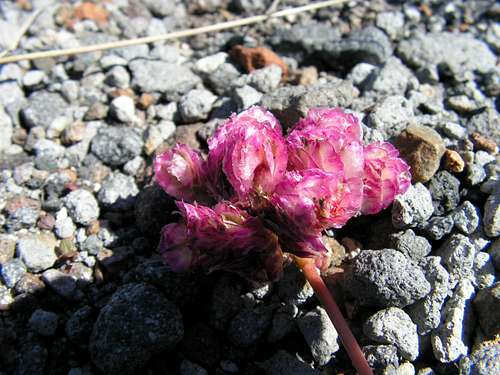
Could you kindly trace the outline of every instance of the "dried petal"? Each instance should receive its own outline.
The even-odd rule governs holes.
[[[165,260],[174,271],[184,271],[188,269],[202,269],[209,272],[221,269],[233,272],[254,280],[274,280],[281,275],[283,259],[276,235],[264,227],[259,219],[254,217],[232,205],[225,203],[220,203],[212,209],[207,207],[180,202],[176,202],[184,219],[182,224],[170,224],[163,228],[159,249]]]
[[[377,142],[369,145],[364,148],[364,178],[363,201],[361,210],[363,214],[374,214],[388,207],[392,202],[396,195],[404,193],[410,187],[411,179],[410,168],[399,156],[397,149],[389,143],[385,142]]]
[[[271,113],[259,107],[253,107],[237,115],[233,116],[217,130],[216,134],[208,141],[209,147],[208,163],[212,184],[219,195],[228,198],[227,185],[224,181],[224,176],[231,185],[238,198],[243,201],[248,200],[250,194],[255,193],[270,194],[281,179],[286,169],[287,161],[287,154],[285,142],[281,132],[281,126]]]
[[[206,169],[206,163],[199,152],[192,149],[188,146],[183,144],[177,144],[172,148],[157,156],[154,162],[155,174],[155,178],[159,185],[170,195],[178,199],[182,199],[188,201],[193,201],[197,199],[204,200],[203,190],[204,172]]]

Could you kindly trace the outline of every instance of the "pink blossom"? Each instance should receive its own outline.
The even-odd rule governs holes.
[[[350,194],[350,203],[356,212],[361,204],[362,190],[363,162],[362,129],[358,120],[354,115],[346,113],[339,109],[316,108],[309,111],[307,116],[299,122],[287,138],[289,165],[289,170],[300,170],[318,168],[326,172],[341,174],[344,186],[348,187]]]
[[[349,149],[350,145],[357,145],[362,143],[362,128],[356,116],[344,112],[340,109],[317,108],[309,110],[306,118],[299,121],[287,138],[289,154],[289,169],[300,169],[319,168],[327,172],[335,172],[350,162],[354,162],[354,165],[348,165],[357,171],[362,169],[363,162],[349,155]]]
[[[364,149],[364,178],[363,201],[361,210],[363,214],[374,214],[388,207],[392,202],[396,195],[404,193],[410,187],[411,179],[410,168],[403,160],[398,157],[399,153],[397,149],[389,143],[385,142],[377,142],[366,146]]]
[[[270,194],[282,178],[287,166],[287,154],[285,142],[281,130],[281,126],[271,113],[259,107],[253,107],[237,115],[234,115],[218,129],[215,135],[208,141],[209,147],[208,163],[212,184],[222,197],[228,197],[223,179],[225,177],[232,187],[238,198],[243,201],[248,200],[250,193]]]
[[[360,199],[358,186],[353,190],[345,182],[341,172],[328,173],[318,169],[308,169],[300,171],[288,171],[283,180],[276,188],[272,201],[279,211],[288,218],[298,227],[310,228],[319,231],[332,227],[338,228],[342,226],[353,216],[358,212]]]
[[[259,219],[251,216],[246,212],[230,204],[222,202],[216,205],[213,209],[203,206],[177,202],[180,211],[184,221],[179,224],[168,224],[162,231],[159,249],[165,260],[174,271],[182,271],[200,268],[210,272],[221,269],[233,272],[252,279],[267,280],[273,280],[281,276],[283,259],[276,235],[264,227]]]
[[[176,144],[173,148],[164,152],[156,157],[154,162],[155,178],[158,183],[167,193],[175,198],[189,201],[193,201],[198,198],[203,199],[202,188],[205,170],[206,168],[206,163],[200,153],[183,144]]]

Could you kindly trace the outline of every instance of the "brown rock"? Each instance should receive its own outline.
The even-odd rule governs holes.
[[[15,213],[18,209],[25,208],[36,210],[40,210],[41,206],[40,201],[29,198],[23,195],[19,195],[11,198],[7,200],[5,207],[5,211],[11,215]]]
[[[84,2],[74,7],[74,18],[81,20],[90,20],[94,21],[98,24],[103,24],[107,23],[108,18],[109,14],[107,10],[96,4],[89,2]]]
[[[127,96],[133,98],[135,97],[135,94],[133,90],[129,88],[120,88],[110,92],[109,95],[112,98],[116,98],[122,96]]]
[[[301,72],[298,80],[298,84],[301,85],[305,86],[315,84],[318,80],[318,71],[316,67],[312,66],[308,67],[303,68]]]
[[[475,132],[471,134],[470,138],[474,145],[477,150],[483,150],[491,154],[496,154],[498,151],[498,147],[495,141],[492,139],[483,136],[479,133]]]
[[[288,67],[278,55],[272,51],[264,47],[249,48],[239,45],[233,47],[230,53],[232,58],[237,62],[249,73],[256,69],[259,69],[269,65],[276,64],[282,69],[282,79],[286,80],[288,73]]]
[[[44,214],[46,215],[41,216],[38,222],[38,228],[45,230],[52,230],[55,224],[55,219],[53,215],[49,214]]]
[[[154,103],[154,96],[148,93],[144,93],[139,97],[138,102],[138,106],[142,109],[146,109]]]
[[[76,121],[68,126],[63,132],[61,139],[64,144],[67,145],[73,144],[79,142],[84,138],[86,129],[86,124],[81,121]]]
[[[97,220],[95,220],[87,226],[86,231],[87,235],[97,235],[100,229],[100,222]]]
[[[26,293],[35,294],[41,292],[45,289],[45,285],[39,276],[34,275],[30,273],[26,273],[16,284],[14,288],[15,293],[18,294]]]
[[[411,167],[412,180],[414,183],[419,182],[424,182],[429,181],[439,168],[441,158],[446,150],[443,142],[440,136],[436,131],[429,127],[415,124],[411,124],[398,136],[395,142],[395,146],[399,149],[401,155]]]
[[[453,150],[447,149],[444,154],[443,157],[443,164],[445,169],[450,172],[455,173],[460,173],[464,170],[465,164],[464,160],[462,158],[459,153]]]

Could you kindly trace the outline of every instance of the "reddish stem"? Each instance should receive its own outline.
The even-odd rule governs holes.
[[[318,298],[327,312],[351,360],[359,375],[373,375],[372,370],[368,364],[364,355],[342,314],[332,295],[328,289],[320,275],[319,271],[313,262],[305,261],[302,259],[296,262],[302,270],[305,277],[314,290]]]

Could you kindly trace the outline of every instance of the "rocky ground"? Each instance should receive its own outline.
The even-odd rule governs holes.
[[[284,279],[272,285],[255,285],[228,274],[182,275],[172,273],[155,252],[160,227],[172,219],[172,200],[150,181],[152,156],[177,141],[206,149],[206,139],[228,114],[258,103],[270,108],[287,127],[314,106],[340,106],[354,111],[363,120],[366,141],[391,139],[412,166],[414,185],[381,215],[356,218],[340,231],[326,233],[344,274],[332,273],[326,277],[377,374],[500,374],[500,283],[495,283],[500,268],[499,95],[500,6],[488,0],[354,1],[343,6],[167,44],[161,43],[55,59],[0,65],[0,374],[128,375],[133,374],[354,374],[353,370],[332,326],[299,271],[288,265]],[[36,0],[0,1],[0,45],[8,46],[31,11],[45,7],[20,44],[18,52],[68,47],[161,33],[264,12],[270,4],[268,0],[146,0],[114,0],[89,2]],[[261,50],[231,49],[235,45],[270,48],[277,56]],[[307,0],[287,0],[279,6],[307,4]],[[254,52],[266,66],[252,66]]]

